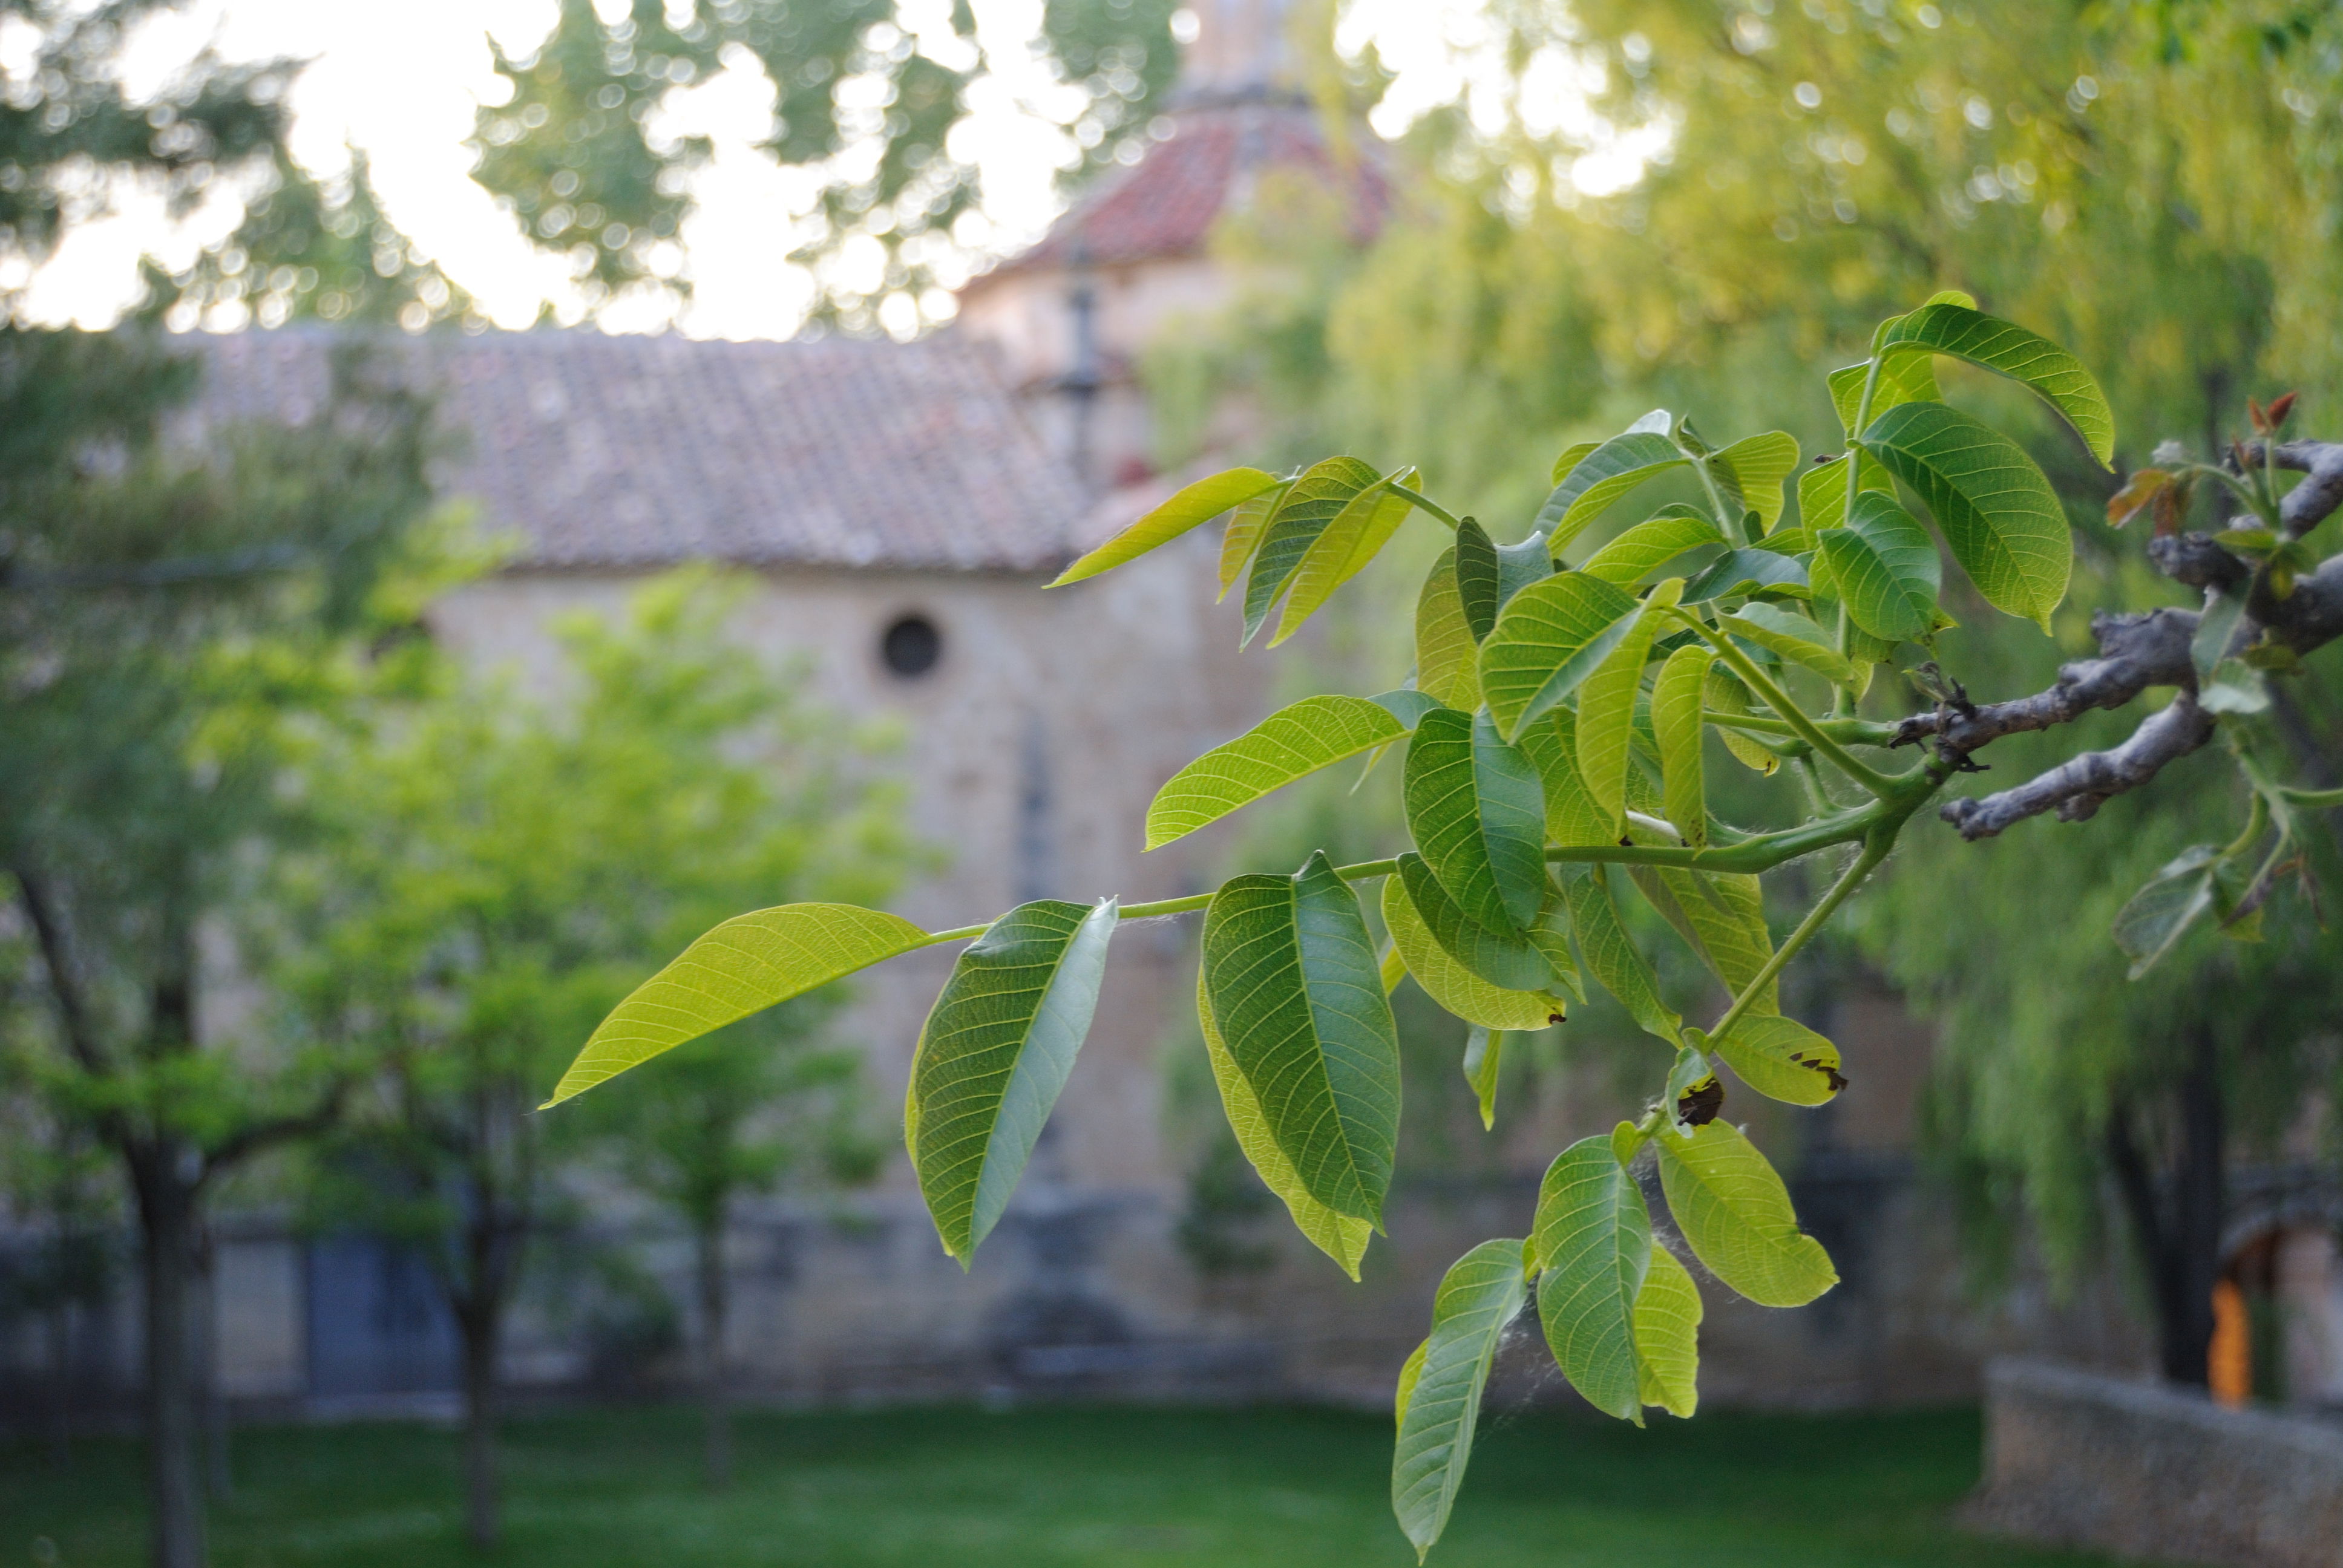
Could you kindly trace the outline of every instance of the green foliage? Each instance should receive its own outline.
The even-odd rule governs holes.
[[[1547,1341],[1566,1377],[1599,1409],[1640,1422],[1644,1406],[1694,1409],[1699,1299],[1681,1261],[1657,1251],[1635,1165],[1649,1148],[1674,1227],[1717,1280],[1759,1305],[1805,1305],[1838,1278],[1766,1157],[1727,1120],[1717,1062],[1754,1091],[1795,1106],[1823,1104],[1845,1084],[1837,1046],[1782,1012],[1779,978],[1956,773],[1958,756],[1933,752],[1886,773],[1893,727],[1855,716],[1875,666],[1936,638],[1933,543],[1891,487],[1906,484],[1989,601],[2045,624],[2063,594],[2073,542],[2040,470],[2010,438],[1936,398],[1919,348],[1976,359],[2042,390],[2091,435],[2104,401],[2067,358],[1968,307],[1932,302],[1915,327],[1891,318],[1856,383],[1851,418],[1879,470],[1834,469],[1835,513],[1785,515],[1796,442],[1772,431],[1717,450],[1668,411],[1556,464],[1557,487],[1512,544],[1358,458],[1327,457],[1281,480],[1241,470],[1172,521],[1238,502],[1222,554],[1224,581],[1250,557],[1242,636],[1250,640],[1285,597],[1281,637],[1353,568],[1354,553],[1389,535],[1382,513],[1419,513],[1453,534],[1415,596],[1416,690],[1373,699],[1319,696],[1293,705],[1177,775],[1150,813],[1150,843],[1166,841],[1340,759],[1404,742],[1403,846],[1387,858],[1337,867],[1322,848],[1294,875],[1238,874],[1212,893],[1131,907],[1129,918],[1204,909],[1198,1009],[1206,1050],[1236,1141],[1308,1237],[1354,1277],[1371,1229],[1380,1228],[1399,1147],[1399,1050],[1386,994],[1405,973],[1465,1025],[1461,1070],[1489,1121],[1505,1031],[1552,1021],[1587,973],[1671,1052],[1650,1057],[1651,1100],[1641,1118],[1562,1152],[1541,1191],[1531,1242],[1486,1241],[1450,1271],[1424,1347],[1401,1373],[1393,1501],[1409,1539],[1428,1550],[1453,1503],[1495,1342],[1534,1283]],[[1011,912],[1018,938],[996,953],[991,926],[935,934],[970,946],[931,1014],[914,1082],[909,1139],[946,1249],[965,1259],[999,1208],[1071,1060],[1076,1034],[1040,1040],[1077,930],[1113,916],[1053,903]],[[1793,826],[1751,832],[1718,818],[1703,749],[1710,729],[1800,765]],[[1667,502],[1594,571],[1552,570],[1554,547],[1654,477],[1694,480],[1702,503]],[[1698,1026],[1668,1005],[1638,929],[1673,930],[1731,999]],[[1828,889],[1778,946],[1764,917],[1763,874],[1815,854],[1838,861]],[[1354,885],[1377,880],[1392,949],[1378,964]],[[1121,561],[1179,531],[1145,520],[1109,549]],[[947,1138],[931,1131],[947,1088],[969,1111]],[[967,1082],[955,1082],[939,1044],[966,1036]],[[1659,920],[1630,922],[1614,866]],[[1654,583],[1643,579],[1694,551],[1719,552]],[[1024,1085],[1026,1051],[1049,1065]]]

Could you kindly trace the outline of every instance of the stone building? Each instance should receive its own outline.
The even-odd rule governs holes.
[[[1154,335],[1229,297],[1209,236],[1282,174],[1335,190],[1363,238],[1391,201],[1380,169],[1329,150],[1312,111],[1280,93],[1281,4],[1221,0],[1202,10],[1186,98],[1144,159],[1093,186],[1035,250],[970,285],[957,327],[922,342],[709,343],[546,332],[453,338],[415,350],[460,445],[442,484],[516,543],[504,568],[434,608],[432,631],[468,660],[556,690],[562,678],[550,623],[578,608],[614,612],[648,575],[690,561],[719,561],[755,576],[734,630],[759,651],[808,655],[819,701],[902,716],[915,828],[951,857],[895,907],[930,929],[968,923],[1033,897],[1156,899],[1202,890],[1227,870],[1225,829],[1142,858],[1140,825],[1155,788],[1191,757],[1251,725],[1271,707],[1269,660],[1239,649],[1232,609],[1212,605],[1210,530],[1077,589],[1041,591],[1060,566],[1161,495],[1135,365]],[[1445,1265],[1479,1239],[1524,1231],[1544,1161],[1622,1110],[1594,1071],[1520,1107],[1459,1171],[1403,1182],[1356,1286],[1268,1217],[1269,1267],[1222,1278],[1200,1272],[1174,1236],[1192,1202],[1195,1152],[1172,1134],[1166,1101],[1192,986],[1193,920],[1134,924],[1116,937],[1096,1026],[1010,1214],[966,1275],[941,1252],[900,1155],[876,1190],[822,1203],[746,1203],[734,1228],[733,1357],[745,1390],[779,1399],[964,1396],[993,1392],[1385,1398]],[[2123,1367],[2144,1360],[2113,1288],[2066,1309],[2029,1290],[1986,1312],[1964,1298],[1948,1221],[1912,1181],[1907,1151],[1929,1044],[1889,997],[1858,990],[1815,1021],[1844,1045],[1855,1087],[1820,1115],[1754,1112],[1846,1282],[1810,1310],[1774,1313],[1710,1293],[1703,1390],[1713,1402],[1830,1404],[1941,1399],[1971,1393],[1985,1355],[2014,1346]],[[452,1397],[455,1342],[420,1264],[363,1237],[303,1238],[267,1212],[224,1216],[216,1284],[221,1387],[256,1410],[380,1409]],[[324,393],[327,340],[302,330],[210,340],[206,417],[293,417]],[[866,1045],[875,1100],[899,1102],[919,1025],[952,959],[936,950],[868,973],[840,1034]],[[574,1318],[525,1308],[505,1368],[519,1390],[575,1388],[608,1370]],[[688,1295],[682,1239],[618,1202],[600,1203],[588,1243],[628,1249]],[[134,1377],[127,1302],[82,1326],[92,1388]],[[34,1324],[0,1336],[0,1399],[28,1388],[44,1352]],[[1532,1344],[1508,1357],[1517,1389],[1552,1392],[1558,1382]],[[2289,1251],[2306,1302],[2343,1287]]]

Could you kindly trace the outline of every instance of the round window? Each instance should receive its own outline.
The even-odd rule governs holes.
[[[931,670],[940,660],[941,647],[940,635],[934,623],[923,615],[912,614],[899,618],[887,628],[880,639],[881,658],[889,670],[899,677],[909,678],[921,676]]]

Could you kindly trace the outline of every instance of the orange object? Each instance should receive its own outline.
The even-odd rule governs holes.
[[[2214,1400],[2227,1407],[2238,1408],[2249,1403],[2252,1389],[2251,1338],[2247,1304],[2242,1291],[2233,1280],[2224,1279],[2217,1283],[2212,1293],[2214,1328],[2207,1352],[2208,1387]]]

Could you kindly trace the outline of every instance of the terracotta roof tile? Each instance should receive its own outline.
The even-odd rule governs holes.
[[[699,558],[742,564],[1026,572],[1051,569],[1071,555],[1088,510],[1079,482],[1025,421],[982,347],[945,335],[920,342],[738,343],[550,330],[398,341],[395,347],[439,393],[442,422],[455,437],[441,488],[481,501],[490,527],[518,531],[524,542],[517,565],[544,568],[649,568]],[[326,397],[333,335],[322,329],[283,329],[198,339],[209,366],[197,418],[300,417]]]

